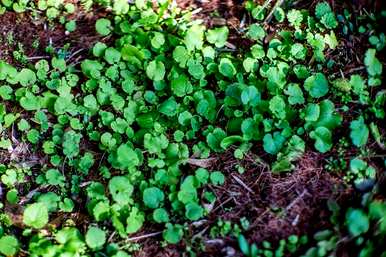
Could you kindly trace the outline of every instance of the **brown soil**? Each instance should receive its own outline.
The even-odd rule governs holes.
[[[177,4],[180,8],[192,10],[195,14],[194,13],[194,18],[203,19],[208,26],[223,25],[227,24],[233,27],[238,27],[245,13],[243,7],[242,0],[210,0],[205,1],[193,0],[176,0]]]
[[[214,238],[210,237],[209,232],[219,219],[230,221],[234,224],[240,224],[240,220],[243,216],[250,221],[250,227],[244,234],[250,241],[260,243],[264,240],[268,240],[273,243],[294,234],[299,235],[311,235],[317,231],[331,227],[329,220],[330,214],[327,207],[328,200],[335,200],[340,203],[348,201],[352,191],[346,187],[340,177],[325,172],[321,166],[322,154],[309,153],[304,155],[293,172],[285,175],[275,175],[270,172],[267,165],[255,155],[249,155],[241,162],[235,159],[232,152],[215,157],[215,161],[209,169],[222,171],[228,176],[224,186],[210,188],[217,195],[217,200],[207,219],[198,225],[194,224],[190,225],[189,230],[192,236],[197,238],[196,242],[183,242],[177,246],[170,246],[163,248],[157,244],[158,237],[145,239],[141,242],[143,249],[135,255],[139,257],[146,256],[181,256],[180,254],[187,246],[201,243],[206,248],[198,256],[225,256],[233,252],[237,255],[238,247],[236,240],[230,236]],[[242,174],[238,174],[236,165],[242,165],[246,171]]]
[[[216,211],[210,215],[214,217],[220,217],[237,223],[241,217],[247,217],[251,223],[247,236],[254,242],[261,242],[267,240],[274,242],[293,234],[311,234],[318,230],[329,226],[327,204],[328,199],[338,200],[346,195],[347,191],[341,179],[333,176],[323,170],[321,162],[322,156],[314,153],[308,153],[302,157],[295,170],[287,175],[273,175],[265,164],[257,162],[258,158],[252,155],[242,162],[247,171],[243,174],[238,174],[235,170],[236,163],[230,159],[223,159],[223,170],[228,170],[228,180],[224,187],[215,189],[219,203],[225,203]],[[232,211],[227,211],[230,207]]]
[[[94,15],[79,12],[76,17],[77,26],[76,31],[70,33],[66,33],[64,26],[56,23],[54,25],[43,19],[34,19],[27,13],[18,14],[13,12],[8,12],[0,16],[0,60],[4,60],[17,66],[18,62],[13,55],[14,51],[20,50],[19,45],[23,50],[25,55],[29,61],[33,63],[41,59],[49,57],[45,51],[46,46],[52,45],[56,51],[62,48],[68,44],[69,46],[66,57],[67,61],[78,62],[82,53],[87,52],[90,47],[96,42],[102,39],[98,36],[95,30],[95,21],[98,17]],[[108,41],[108,38],[103,39]]]
[[[36,56],[42,53],[42,49],[46,46],[45,42],[47,42],[47,36],[41,23],[33,22],[29,16],[25,14],[17,14],[12,12],[8,12],[0,16],[0,59],[12,63],[14,62],[13,55],[12,56],[13,51],[17,49],[17,43],[20,42],[27,56]],[[33,43],[36,39],[41,46],[37,49],[32,47]]]

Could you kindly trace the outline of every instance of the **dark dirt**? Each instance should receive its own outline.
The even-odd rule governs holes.
[[[14,57],[13,52],[18,50],[23,49],[24,54],[31,63],[49,57],[44,49],[51,44],[57,52],[68,44],[67,59],[71,59],[72,62],[78,62],[83,53],[87,51],[96,42],[101,40],[101,37],[96,34],[95,27],[95,20],[99,17],[91,14],[78,13],[76,18],[77,22],[77,28],[74,32],[67,34],[63,25],[57,24],[53,25],[43,19],[34,19],[26,13],[17,14],[12,12],[8,12],[0,16],[0,58],[16,66],[18,62]],[[108,41],[108,38],[103,39]]]
[[[14,13],[8,12],[0,16],[0,59],[12,63],[14,63],[12,52],[17,49],[17,43],[20,42],[27,56],[36,56],[41,54],[42,50],[45,46],[44,42],[47,42],[47,36],[45,32],[42,24],[38,22],[33,22],[31,18],[27,14],[22,14],[18,15]],[[32,47],[34,41],[37,41],[41,46],[37,48]]]
[[[227,203],[211,213],[211,217],[215,218],[220,217],[237,223],[241,217],[247,217],[251,224],[246,236],[254,242],[260,242],[267,240],[274,242],[293,234],[311,234],[318,230],[329,226],[327,204],[328,199],[334,199],[338,201],[348,193],[347,189],[343,186],[342,180],[323,171],[320,160],[324,157],[318,154],[310,153],[304,155],[293,172],[282,176],[272,174],[264,163],[258,161],[257,156],[250,155],[241,164],[247,169],[243,175],[234,170],[236,163],[230,159],[223,159],[222,169],[215,168],[221,170],[228,170],[228,177],[233,178],[228,180],[224,187],[215,189],[219,203]]]
[[[339,203],[348,201],[352,193],[338,176],[323,171],[321,160],[323,155],[312,153],[305,154],[299,162],[294,172],[284,175],[273,175],[269,170],[267,165],[260,159],[252,154],[247,156],[245,160],[241,161],[235,159],[230,151],[216,158],[209,170],[222,170],[228,178],[224,186],[210,188],[217,195],[217,200],[207,219],[198,226],[190,225],[189,230],[192,236],[198,235],[198,242],[184,242],[177,246],[161,247],[154,238],[149,238],[141,242],[143,250],[134,255],[139,257],[146,256],[181,256],[179,252],[183,251],[187,245],[193,245],[201,242],[206,249],[198,256],[226,256],[229,252],[237,251],[238,247],[237,242],[230,236],[214,238],[210,237],[209,232],[211,227],[215,226],[219,219],[230,221],[234,224],[239,224],[241,218],[246,217],[250,223],[250,227],[244,235],[252,242],[261,242],[266,239],[273,243],[294,234],[299,235],[312,234],[319,230],[332,227],[329,221],[330,214],[327,207],[328,200],[335,200]],[[246,171],[242,174],[237,172],[236,165],[242,165]]]
[[[224,25],[226,24],[232,27],[238,27],[245,13],[243,6],[243,0],[208,0],[204,1],[192,0],[176,0],[178,6],[184,9],[190,9],[195,13],[193,18],[203,19],[208,26],[211,27],[217,25]]]

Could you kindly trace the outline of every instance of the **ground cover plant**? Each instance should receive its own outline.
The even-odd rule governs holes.
[[[336,7],[327,1],[317,1],[306,8],[291,1],[246,1],[236,7],[243,9],[244,16],[236,27],[221,21],[213,25],[214,17],[200,19],[198,12],[181,9],[176,2],[164,0],[111,1],[107,0],[63,1],[0,0],[0,14],[4,17],[14,15],[38,24],[44,20],[44,34],[52,30],[47,44],[39,35],[30,46],[15,41],[13,33],[3,33],[1,41],[5,48],[0,63],[0,172],[1,179],[0,254],[9,256],[186,256],[386,256],[384,242],[386,233],[385,172],[385,111],[386,93],[383,78],[385,35],[381,24],[386,20],[386,11]],[[83,29],[93,31],[91,43],[78,43],[88,35]],[[61,33],[71,41],[53,40],[55,33]],[[40,55],[29,56],[28,46]]]

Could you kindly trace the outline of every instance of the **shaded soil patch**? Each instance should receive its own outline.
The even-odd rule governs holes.
[[[75,19],[77,26],[75,31],[71,33],[67,33],[63,25],[56,23],[53,25],[42,18],[33,18],[27,13],[18,14],[13,12],[8,12],[0,16],[0,59],[16,66],[19,62],[13,53],[17,51],[24,54],[31,63],[33,63],[41,59],[50,58],[45,50],[47,46],[52,46],[58,54],[60,49],[66,48],[65,58],[69,61],[75,62],[79,62],[81,56],[85,53],[98,41],[108,41],[109,37],[102,40],[95,30],[95,22],[99,16],[80,12],[75,16],[70,18]]]
[[[187,0],[176,0],[177,4],[180,8],[185,9],[190,9],[194,14],[194,18],[203,19],[208,26],[210,27],[218,25],[223,25],[227,24],[233,27],[238,27],[245,13],[243,6],[243,0],[213,0],[209,1]]]
[[[299,235],[308,234],[330,226],[328,218],[330,214],[327,207],[327,201],[331,199],[340,200],[347,197],[350,192],[344,187],[341,179],[323,171],[320,160],[324,157],[318,154],[308,153],[302,157],[295,170],[287,175],[274,175],[268,169],[256,156],[250,156],[240,163],[247,170],[243,175],[235,171],[236,164],[232,158],[226,159],[226,155],[221,158],[221,163],[217,169],[227,171],[228,179],[224,187],[214,188],[221,207],[209,215],[214,219],[219,218],[238,223],[241,217],[247,217],[251,224],[246,235],[253,242],[261,242],[265,240],[276,242],[293,234]],[[222,252],[219,248],[213,252]],[[231,239],[229,243],[234,243]]]
[[[0,59],[8,62],[9,63],[14,64],[13,51],[18,50],[18,43],[23,48],[26,56],[36,56],[41,54],[48,41],[48,36],[44,29],[44,25],[40,23],[33,22],[31,18],[26,14],[17,14],[12,12],[8,12],[0,16]],[[33,46],[35,43],[35,47]]]
[[[230,30],[227,46],[234,50],[237,48],[248,48],[253,44],[250,40],[243,37],[242,32],[244,32],[246,25],[250,23],[250,18],[245,9],[243,0],[208,0],[204,1],[196,0],[176,0],[178,6],[182,9],[191,10],[193,14],[193,19],[199,19],[203,20],[205,25],[210,28],[227,25]]]
[[[176,246],[161,247],[158,243],[158,237],[150,238],[140,241],[144,248],[134,256],[177,256],[190,245],[200,245],[204,247],[198,256],[239,256],[237,240],[231,236],[212,238],[209,233],[212,227],[216,225],[218,220],[231,221],[232,224],[239,224],[240,220],[243,216],[250,221],[250,227],[244,234],[250,241],[259,244],[264,240],[268,240],[274,245],[280,240],[294,234],[299,235],[311,235],[319,230],[332,227],[329,220],[331,214],[328,210],[327,203],[330,199],[339,202],[349,202],[353,191],[345,187],[342,179],[337,175],[335,176],[326,172],[322,167],[322,154],[308,153],[304,155],[293,172],[285,175],[276,175],[271,173],[267,165],[256,156],[251,154],[241,161],[234,158],[231,150],[226,154],[216,157],[209,170],[222,170],[227,175],[226,183],[222,186],[214,186],[210,189],[216,194],[217,199],[207,219],[191,224],[189,228],[192,238],[197,238],[191,242],[183,242]],[[237,170],[237,164],[245,168],[245,172],[241,175]]]

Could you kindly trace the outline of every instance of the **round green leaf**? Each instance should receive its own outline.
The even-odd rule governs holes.
[[[106,232],[101,229],[97,227],[89,227],[89,228],[86,234],[85,239],[87,244],[91,249],[95,250],[99,249],[105,244],[106,240]]]
[[[332,148],[332,135],[329,129],[328,129],[324,127],[319,127],[310,133],[310,136],[311,138],[316,140],[315,143],[315,147],[319,152],[324,153],[328,151]]]
[[[164,199],[164,194],[159,188],[155,187],[150,187],[152,188],[146,188],[143,193],[143,200],[146,206],[153,209],[158,208],[163,201]]]
[[[219,69],[220,73],[226,77],[231,78],[236,74],[236,70],[231,60],[227,58],[223,58],[220,60]]]
[[[173,244],[177,244],[181,239],[183,235],[183,231],[181,226],[179,225],[173,225],[169,223],[166,225],[166,229],[163,233],[163,238],[169,243]]]
[[[201,206],[196,203],[188,203],[185,207],[186,209],[185,216],[189,219],[193,221],[200,219],[203,215],[203,209]]]
[[[109,35],[110,34],[112,29],[111,25],[111,21],[109,19],[101,18],[97,20],[95,26],[96,30],[100,35],[105,36]]]
[[[13,236],[11,236],[7,235],[0,238],[0,253],[6,256],[15,256],[19,249],[19,243],[17,239]]]
[[[368,216],[361,210],[359,209],[349,209],[347,213],[346,214],[346,222],[348,226],[348,228],[350,232],[353,236],[358,236],[368,231],[370,224]]]
[[[158,61],[154,60],[149,63],[146,69],[146,73],[148,77],[152,80],[157,81],[159,81],[163,79],[165,75],[165,68],[164,64],[160,61]]]
[[[304,87],[309,93],[313,98],[319,98],[324,96],[328,93],[329,89],[328,82],[324,74],[320,73],[316,73],[316,74],[311,76],[306,79],[304,83]]]
[[[23,217],[23,223],[34,228],[39,229],[44,227],[48,222],[48,210],[46,206],[42,203],[35,203],[30,205],[24,210]]]
[[[365,124],[363,116],[361,116],[356,120],[352,121],[350,125],[351,132],[350,133],[350,137],[352,141],[355,146],[360,147],[366,145],[367,141],[368,141],[369,131],[368,126]]]
[[[165,223],[169,221],[169,215],[167,211],[163,208],[157,208],[159,209],[154,210],[153,214],[153,218],[155,222],[160,223]]]
[[[36,81],[36,76],[34,72],[32,70],[24,68],[24,69],[21,70],[18,75],[18,79],[20,84],[25,87],[34,84]]]
[[[119,204],[122,205],[128,204],[131,200],[131,196],[133,192],[134,189],[130,181],[127,177],[121,176],[114,176],[109,182],[108,187],[113,199]]]

